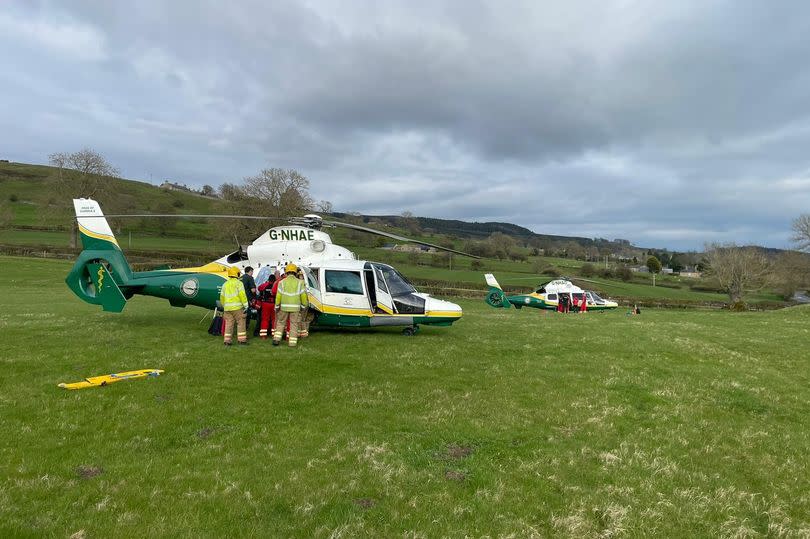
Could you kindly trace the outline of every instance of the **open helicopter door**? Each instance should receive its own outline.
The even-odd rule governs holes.
[[[305,277],[308,295],[311,303],[314,298],[315,304],[316,309],[322,307],[323,300],[319,284],[319,269],[302,266],[302,269]]]
[[[376,297],[376,304],[374,307],[388,314],[395,314],[395,307],[382,271],[377,265],[372,264],[374,272],[374,277]]]

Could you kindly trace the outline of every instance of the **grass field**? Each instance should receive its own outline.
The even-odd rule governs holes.
[[[425,328],[411,339],[392,329],[369,332],[316,332],[297,349],[275,348],[257,341],[247,348],[223,349],[219,339],[208,336],[201,309],[171,309],[165,302],[137,296],[120,315],[105,314],[71,296],[62,281],[68,263],[1,257],[3,310],[0,320],[0,536],[164,537],[261,536],[329,537],[550,536],[575,537],[657,536],[680,537],[807,537],[810,533],[810,357],[810,308],[794,308],[763,313],[696,312],[646,310],[636,318],[619,311],[565,316],[546,312],[495,310],[478,301],[464,301],[465,316],[452,328]],[[166,369],[163,377],[74,392],[61,391],[56,384],[98,374],[149,367]]]

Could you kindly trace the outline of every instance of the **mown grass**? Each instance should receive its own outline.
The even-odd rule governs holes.
[[[392,329],[369,332],[317,331],[297,349],[273,348],[262,342],[229,350],[208,334],[199,309],[174,309],[158,299],[136,297],[121,315],[105,314],[71,296],[62,282],[68,263],[0,257],[4,305],[0,325],[0,536],[67,536],[84,530],[86,537],[300,536],[315,537],[559,536],[564,537],[659,536],[807,536],[810,532],[810,403],[810,368],[806,346],[810,332],[810,308],[794,308],[763,313],[696,312],[645,310],[640,317],[625,316],[625,311],[567,316],[528,310],[494,310],[479,301],[464,301],[465,317],[452,328],[426,328],[410,339]],[[55,384],[92,375],[146,367],[166,369],[165,376],[75,392],[58,389]]]

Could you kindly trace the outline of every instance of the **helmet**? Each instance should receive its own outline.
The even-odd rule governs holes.
[[[285,273],[297,273],[298,269],[296,265],[292,263],[290,263],[286,265],[285,269]]]
[[[238,277],[240,273],[240,271],[238,267],[229,267],[227,271],[228,278],[229,277]]]

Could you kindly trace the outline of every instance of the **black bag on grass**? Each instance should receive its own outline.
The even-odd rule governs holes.
[[[215,336],[220,336],[223,334],[223,330],[224,320],[220,312],[216,312],[209,327],[208,333]]]

